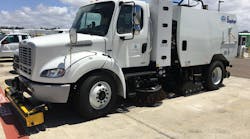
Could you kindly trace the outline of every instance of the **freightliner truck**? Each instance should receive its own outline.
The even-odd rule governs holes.
[[[236,57],[237,49],[237,21],[236,16],[215,11],[209,11],[201,0],[197,1],[202,3],[201,9],[191,8],[192,5],[185,4],[181,0],[177,5],[167,0],[153,0],[148,3],[143,1],[133,0],[100,0],[91,3],[80,8],[76,16],[69,34],[61,34],[32,38],[21,42],[19,47],[19,62],[18,77],[12,80],[11,86],[6,89],[6,95],[24,119],[29,127],[43,123],[43,110],[46,109],[45,103],[62,103],[73,102],[74,106],[81,116],[90,119],[102,116],[107,114],[115,107],[118,97],[127,98],[136,94],[150,94],[160,92],[164,90],[167,92],[174,92],[186,95],[203,90],[212,90],[219,89],[222,85],[223,79],[231,75],[227,70],[230,65],[230,58]],[[43,104],[32,107],[33,103],[28,103],[29,98],[34,98]]]

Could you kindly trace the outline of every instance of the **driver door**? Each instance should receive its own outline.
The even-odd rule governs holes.
[[[145,11],[142,7],[142,6],[130,4],[124,4],[120,6],[120,10],[117,21],[116,30],[113,42],[112,57],[114,57],[122,68],[135,67],[140,67],[149,65],[150,54],[148,30],[148,23],[147,25],[148,20],[145,15]]]

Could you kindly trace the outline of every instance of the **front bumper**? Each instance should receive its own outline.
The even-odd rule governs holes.
[[[21,92],[26,92],[36,99],[43,102],[54,103],[67,103],[70,91],[70,84],[47,84],[34,82],[27,79],[21,76],[17,77],[19,78],[15,78],[12,82],[13,86],[19,90]]]

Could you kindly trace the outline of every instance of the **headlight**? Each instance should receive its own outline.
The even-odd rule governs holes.
[[[41,73],[41,77],[56,78],[58,78],[64,76],[65,72],[65,69],[59,68],[54,69],[45,70]]]

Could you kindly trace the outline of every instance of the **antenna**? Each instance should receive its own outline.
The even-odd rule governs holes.
[[[223,0],[219,0],[218,3],[218,12],[220,12],[221,7],[221,3],[225,3],[224,2]]]

